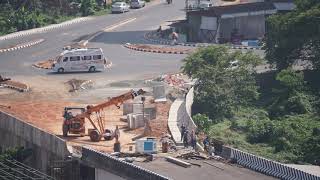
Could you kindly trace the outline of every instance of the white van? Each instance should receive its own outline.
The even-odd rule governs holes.
[[[57,58],[54,63],[52,69],[56,72],[60,73],[65,72],[84,71],[93,72],[98,71],[102,71],[106,69],[106,60],[104,56],[103,52],[101,48],[87,48],[83,49],[72,49],[63,51]]]

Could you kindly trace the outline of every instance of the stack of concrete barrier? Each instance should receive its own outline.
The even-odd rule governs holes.
[[[143,114],[128,114],[127,116],[127,120],[129,129],[137,129],[135,128],[143,127],[144,125],[144,123]],[[149,120],[149,115],[146,114],[145,117],[146,120]]]
[[[18,147],[31,148],[33,152],[32,156],[27,163],[31,166],[46,173],[50,165],[50,161],[57,160],[62,160],[71,154],[70,153],[67,148],[66,142],[62,139],[52,134],[46,132],[23,121],[10,115],[0,111],[0,136],[1,138],[0,145],[2,149]]]
[[[83,146],[82,151],[82,157],[81,159],[85,162],[89,164],[91,164],[95,167],[98,167],[105,170],[123,177],[131,179],[148,180],[169,180],[169,178],[156,173],[146,169],[140,167],[120,160],[107,154],[102,153],[92,149]]]

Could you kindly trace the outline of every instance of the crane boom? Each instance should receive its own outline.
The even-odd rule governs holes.
[[[127,100],[135,98],[135,97],[145,93],[146,92],[141,89],[137,91],[132,90],[129,92],[128,92],[116,97],[114,97],[107,101],[97,105],[93,106],[89,106],[87,107],[87,111],[85,113],[89,115],[94,112],[98,112],[107,107],[113,105],[117,106],[119,108],[120,105]]]

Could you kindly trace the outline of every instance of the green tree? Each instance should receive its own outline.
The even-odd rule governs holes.
[[[195,84],[195,108],[202,107],[200,112],[208,116],[215,121],[221,120],[226,117],[232,117],[235,111],[237,111],[238,107],[248,105],[258,98],[258,89],[254,77],[254,67],[262,61],[259,57],[251,53],[241,53],[240,51],[230,52],[225,46],[210,46],[210,47],[197,50],[195,53],[189,56],[184,60],[184,64],[182,68],[183,72],[190,76],[192,78],[197,80]],[[231,62],[236,62],[237,66],[231,68]]]
[[[95,10],[94,10],[96,6],[96,4],[95,0],[82,0],[81,2],[81,6],[80,10],[81,10],[83,16],[86,16],[94,14]]]
[[[312,63],[313,67],[319,69],[320,67],[320,1],[316,0],[296,0],[297,8],[295,11],[286,14],[282,14],[274,15],[269,18],[267,22],[268,28],[266,35],[266,57],[269,62],[276,64],[279,69],[284,69],[290,66],[298,60],[306,60]]]
[[[291,69],[285,69],[277,74],[276,78],[280,83],[281,86],[277,89],[274,89],[275,96],[273,101],[270,107],[270,113],[271,117],[276,117],[291,114],[303,114],[307,113],[312,112],[313,108],[313,102],[315,98],[309,93],[307,88],[305,88],[306,84],[304,80],[304,76],[302,72],[296,72]]]

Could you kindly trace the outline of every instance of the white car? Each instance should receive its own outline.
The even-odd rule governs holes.
[[[123,2],[117,2],[113,4],[111,9],[112,13],[118,12],[123,13],[129,11],[129,5],[127,3]]]
[[[145,6],[145,1],[141,0],[131,0],[130,6],[132,7],[130,8],[141,8]]]
[[[207,9],[213,7],[213,4],[210,2],[202,2],[199,4],[199,8],[202,9]]]

